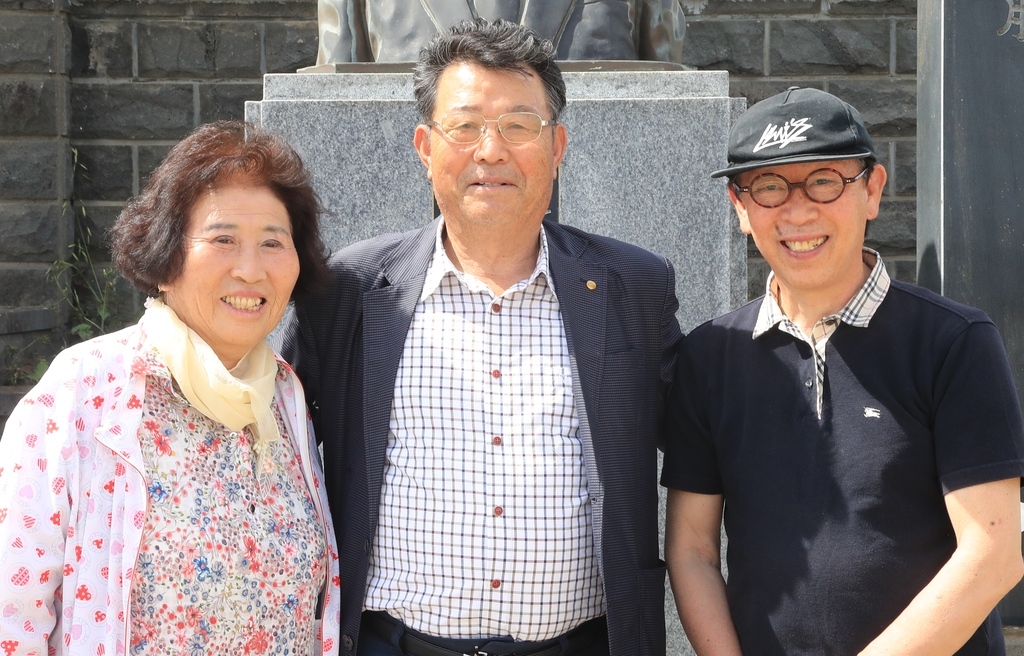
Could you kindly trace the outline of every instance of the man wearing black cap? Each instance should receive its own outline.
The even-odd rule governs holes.
[[[729,167],[712,174],[729,177],[728,191],[744,232],[750,234],[771,268],[764,297],[694,330],[684,341],[679,359],[662,484],[670,488],[666,558],[683,625],[698,654],[792,654],[1005,654],[996,603],[1021,577],[1019,489],[1024,467],[1024,430],[1014,385],[998,332],[985,313],[889,278],[879,254],[863,247],[867,221],[876,218],[886,177],[857,109],[823,91],[795,88],[756,104],[737,120],[729,140]],[[728,584],[719,572],[720,526],[724,506],[728,543]]]

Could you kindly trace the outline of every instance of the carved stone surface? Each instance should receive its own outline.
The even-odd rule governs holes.
[[[492,20],[503,19],[523,24],[555,43],[558,60],[653,60],[681,63],[685,21],[679,0],[496,0],[318,0],[320,38],[317,64],[349,62],[407,62],[416,60],[419,51],[431,37],[462,20],[480,17]]]

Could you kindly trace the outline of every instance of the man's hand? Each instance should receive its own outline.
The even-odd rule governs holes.
[[[1021,578],[1024,571],[1021,554],[1021,519],[1019,503],[1020,479],[1014,478],[964,488],[945,495],[945,502],[957,540],[957,547],[952,556],[931,581],[884,631],[861,652],[861,656],[928,655],[954,654],[972,636],[998,602]]]
[[[665,552],[672,589],[683,627],[692,646],[699,656],[741,656],[739,641],[729,611],[720,559],[723,495],[709,495],[669,490],[668,497]]]

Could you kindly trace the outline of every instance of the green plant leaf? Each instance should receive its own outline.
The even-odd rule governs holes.
[[[32,371],[26,374],[26,377],[34,382],[39,382],[39,381],[48,369],[49,363],[46,359],[40,358]]]

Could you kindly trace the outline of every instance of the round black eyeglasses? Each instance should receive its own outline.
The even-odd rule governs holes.
[[[734,182],[733,186],[737,193],[747,192],[756,204],[766,208],[774,208],[785,204],[791,196],[795,188],[802,188],[808,199],[814,202],[823,204],[834,202],[843,194],[846,185],[853,183],[866,175],[870,169],[866,168],[857,175],[851,178],[844,177],[839,171],[828,167],[811,172],[802,183],[791,182],[776,173],[765,173],[755,177],[747,187],[742,187]]]

